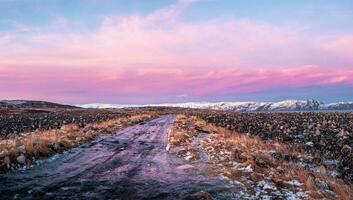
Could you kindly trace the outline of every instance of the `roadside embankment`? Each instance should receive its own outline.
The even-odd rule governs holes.
[[[177,149],[176,153],[182,158],[190,162],[196,162],[203,158],[202,154],[206,154],[209,165],[209,170],[204,173],[216,174],[228,180],[230,184],[241,185],[245,188],[247,192],[257,198],[265,196],[272,198],[286,199],[290,198],[299,199],[352,199],[353,195],[353,186],[334,176],[337,172],[333,169],[330,169],[316,162],[312,155],[295,149],[288,145],[277,141],[264,140],[257,136],[253,136],[249,134],[243,134],[210,124],[200,118],[188,116],[178,115],[173,127],[169,134],[168,138],[169,144],[171,149]]]

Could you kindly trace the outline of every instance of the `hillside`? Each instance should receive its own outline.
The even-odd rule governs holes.
[[[21,100],[1,100],[0,103],[0,108],[42,108],[40,109],[47,108],[55,108],[70,109],[77,108],[79,107],[68,105],[66,105],[49,102],[43,101],[39,101]]]

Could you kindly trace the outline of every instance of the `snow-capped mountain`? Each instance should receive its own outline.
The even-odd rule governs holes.
[[[288,100],[275,103],[272,103],[268,109],[268,111],[281,111],[292,110],[296,111],[307,110],[319,110],[321,105],[323,105],[323,103],[316,100],[308,99],[310,100]]]
[[[77,106],[87,108],[116,108],[139,107],[172,107],[193,108],[202,109],[219,110],[226,111],[243,112],[266,111],[306,111],[329,110],[353,110],[353,102],[346,102],[326,104],[316,100],[310,99],[306,100],[287,100],[279,102],[219,102],[215,103],[203,102],[177,103],[156,104],[134,105],[110,104],[93,104],[75,105]]]
[[[337,102],[339,103],[334,103],[326,104],[322,106],[321,107],[322,110],[353,110],[353,102]]]

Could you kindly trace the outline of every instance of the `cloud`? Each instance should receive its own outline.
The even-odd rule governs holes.
[[[83,32],[79,30],[60,32],[56,29],[49,29],[54,31],[42,31],[38,29],[26,34],[8,33],[0,35],[0,77],[11,77],[11,79],[0,78],[0,96],[19,97],[56,98],[60,96],[67,101],[83,102],[96,101],[97,98],[134,100],[147,98],[154,99],[165,96],[177,97],[181,94],[189,94],[186,98],[194,96],[207,96],[229,94],[243,94],[278,88],[291,88],[325,84],[352,84],[352,69],[353,35],[322,35],[318,33],[309,33],[297,26],[277,26],[266,23],[234,19],[228,20],[186,21],[178,19],[185,9],[197,1],[183,0],[175,4],[146,15],[111,16],[105,17],[99,29],[89,32]],[[53,24],[59,27],[70,26],[70,22],[63,18],[58,18]]]
[[[259,70],[251,69],[241,69],[223,70],[208,72],[200,72],[194,73],[186,70],[174,69],[167,70],[157,68],[143,71],[130,69],[115,71],[107,71],[104,73],[98,73],[94,70],[71,69],[70,71],[65,69],[51,68],[47,68],[34,70],[29,68],[25,70],[9,69],[5,73],[0,71],[0,76],[11,77],[11,79],[0,79],[0,90],[4,96],[22,98],[29,98],[33,97],[41,99],[49,99],[53,101],[59,101],[57,100],[76,102],[95,102],[102,98],[102,101],[106,101],[124,103],[142,103],[150,99],[160,99],[164,97],[172,97],[185,99],[198,97],[196,98],[206,99],[211,96],[235,96],[276,89],[283,89],[300,88],[308,86],[335,85],[353,85],[353,70],[326,70],[316,66],[303,66],[295,68]],[[106,74],[116,74],[107,80]]]
[[[0,66],[9,65],[20,66],[31,65],[46,66],[54,63],[64,67],[96,67],[100,66],[116,68],[155,67],[204,68],[246,67],[263,68],[298,66],[309,64],[319,65],[325,67],[330,67],[337,64],[337,54],[346,56],[339,59],[345,64],[352,63],[348,52],[353,46],[352,42],[346,43],[343,39],[348,40],[349,36],[337,36],[332,44],[324,40],[329,37],[318,35],[313,35],[306,32],[299,26],[275,26],[270,24],[258,22],[233,19],[233,20],[182,21],[178,18],[193,1],[181,1],[177,3],[147,15],[110,16],[105,18],[98,30],[90,32],[74,31],[61,33],[58,29],[50,28],[51,32],[38,29],[30,34],[12,34],[11,41],[0,46]],[[70,26],[67,20],[60,17],[53,22],[53,26]]]
[[[336,55],[342,59],[347,59],[351,61],[353,61],[353,35],[346,35],[344,36],[333,36],[335,37],[324,38],[326,42],[323,41],[323,43],[322,48],[327,51]]]
[[[174,97],[178,98],[184,98],[190,96],[187,94],[179,94]]]

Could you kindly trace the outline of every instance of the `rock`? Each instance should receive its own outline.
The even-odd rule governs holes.
[[[352,148],[350,146],[346,145],[344,145],[341,150],[342,155],[343,154],[347,154],[347,155],[351,153],[352,152]]]
[[[328,174],[327,173],[327,170],[326,169],[322,164],[319,168],[319,172],[324,175]]]
[[[16,158],[16,159],[18,163],[25,164],[26,162],[26,157],[23,155],[21,155]]]
[[[11,163],[11,161],[9,157],[7,155],[4,159],[4,162],[8,167]]]
[[[315,190],[316,189],[315,178],[312,174],[309,174],[305,183],[306,187],[311,190]]]
[[[56,142],[55,144],[54,142],[52,146],[55,151],[59,151],[60,150],[60,146],[59,143]]]
[[[318,129],[316,129],[315,134],[316,136],[317,134],[317,136],[321,134],[320,130]]]
[[[25,153],[26,152],[25,147],[24,145],[17,147],[16,150],[17,153]]]
[[[342,130],[337,134],[337,136],[342,137],[346,135],[346,131],[345,133],[344,129],[340,129]],[[347,135],[348,135],[348,134],[347,133]]]
[[[267,165],[267,163],[264,158],[260,157],[256,157],[255,161],[256,165],[262,167],[266,167]]]

